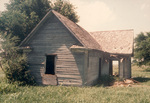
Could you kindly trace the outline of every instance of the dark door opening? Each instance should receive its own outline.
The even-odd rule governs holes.
[[[113,75],[113,69],[112,60],[109,60],[109,74],[110,76]]]
[[[46,55],[46,69],[45,74],[53,74],[54,76],[55,72],[55,56],[57,55]]]
[[[99,78],[101,75],[101,58],[99,58]]]

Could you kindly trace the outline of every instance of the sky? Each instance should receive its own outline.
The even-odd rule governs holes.
[[[93,31],[98,31],[117,30],[123,30],[134,29],[134,31],[135,35],[140,33],[141,32],[150,32],[150,0],[70,0],[71,3],[76,7],[76,11],[80,18],[79,17],[80,21],[77,23],[81,26],[86,30],[90,32]],[[8,2],[10,0],[0,0],[0,11],[6,10],[5,9],[4,3]]]

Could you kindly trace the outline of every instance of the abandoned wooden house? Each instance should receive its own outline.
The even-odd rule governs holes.
[[[125,30],[109,31],[105,31],[95,32],[89,33],[81,27],[68,19],[57,12],[51,9],[46,15],[40,22],[32,31],[22,42],[20,46],[24,49],[24,51],[28,53],[27,55],[28,57],[29,67],[36,80],[38,84],[51,85],[69,85],[78,86],[91,85],[95,84],[100,80],[100,76],[105,75],[112,75],[112,61],[116,59],[119,63],[119,78],[131,78],[131,57],[133,54],[133,30]]]

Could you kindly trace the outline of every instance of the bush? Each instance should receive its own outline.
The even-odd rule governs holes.
[[[28,69],[28,66],[26,60],[26,56],[24,55],[17,55],[17,57],[13,59],[8,60],[7,62],[3,64],[4,74],[5,72],[6,77],[10,83],[15,83],[16,81],[19,85],[34,84],[34,80],[32,76],[31,77],[30,73]]]
[[[100,79],[99,84],[101,85],[108,86],[112,85],[112,84],[115,80],[113,76],[105,75],[101,76]]]
[[[2,44],[1,42],[2,46],[1,51],[2,51],[0,57],[1,55],[1,67],[4,72],[7,79],[9,83],[17,83],[19,85],[35,85],[35,83],[34,79],[30,74],[29,69],[28,71],[27,59],[26,55],[24,53],[20,52],[19,46],[18,48],[16,45],[18,41],[19,41],[17,37],[13,37],[10,35],[2,35],[3,39]]]

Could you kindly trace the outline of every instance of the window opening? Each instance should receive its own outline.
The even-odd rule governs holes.
[[[45,74],[53,74],[54,76],[55,72],[55,56],[57,55],[46,55],[46,69]]]

